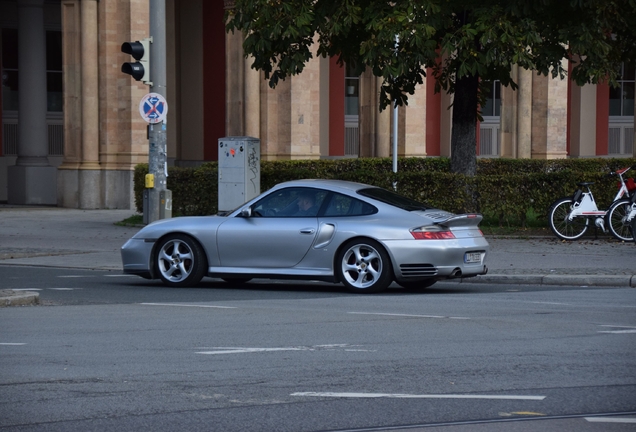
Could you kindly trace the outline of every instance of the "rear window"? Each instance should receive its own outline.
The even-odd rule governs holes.
[[[403,209],[407,211],[424,210],[432,209],[433,207],[427,204],[419,202],[382,188],[368,188],[357,191],[360,195],[377,200],[390,205]]]

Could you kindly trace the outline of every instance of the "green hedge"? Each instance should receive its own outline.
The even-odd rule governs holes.
[[[398,160],[398,173],[392,173],[392,160],[388,158],[359,158],[357,159],[285,161],[262,161],[261,166],[261,190],[265,191],[280,182],[305,178],[323,178],[356,181],[391,189],[395,181],[398,193],[456,213],[478,211],[498,219],[502,223],[509,218],[514,218],[523,224],[527,213],[531,211],[544,218],[551,203],[558,198],[571,195],[577,188],[576,183],[584,181],[594,181],[593,191],[598,208],[608,208],[617,190],[617,177],[608,177],[607,173],[623,167],[636,165],[636,159],[570,159],[548,160],[513,159],[478,159],[477,175],[472,178],[450,172],[450,161],[446,158],[403,158]],[[217,189],[218,171],[217,162],[208,162],[197,168],[170,168],[167,186],[173,193],[173,216],[216,214],[218,199]],[[142,198],[145,175],[148,171],[148,164],[140,164],[135,169],[134,187],[137,212],[143,212]],[[632,171],[629,176],[636,177],[636,172]]]

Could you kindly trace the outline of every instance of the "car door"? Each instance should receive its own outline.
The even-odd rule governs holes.
[[[251,217],[232,217],[220,225],[217,234],[217,243],[221,267],[260,268],[290,268],[299,263],[311,247],[317,234],[318,220],[316,216],[297,216],[297,202],[302,193],[306,193],[308,189],[316,193],[317,205],[320,205],[326,193],[308,188],[287,188],[272,193],[253,205]]]

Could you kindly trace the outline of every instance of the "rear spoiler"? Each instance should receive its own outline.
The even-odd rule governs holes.
[[[441,225],[449,227],[458,226],[478,226],[481,221],[482,221],[483,217],[481,214],[461,214],[457,215],[453,215],[448,218],[444,220],[434,222],[435,225]]]

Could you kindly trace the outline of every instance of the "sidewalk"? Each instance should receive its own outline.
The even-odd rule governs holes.
[[[3,265],[38,266],[121,271],[120,247],[140,228],[113,225],[135,214],[133,210],[84,210],[49,207],[33,207],[0,205],[0,273]],[[592,235],[576,242],[563,242],[553,237],[536,237],[525,239],[498,237],[487,237],[492,248],[486,262],[490,271],[487,275],[462,280],[463,283],[492,283],[590,286],[611,286],[636,287],[636,244],[618,242],[606,236],[595,239]],[[0,307],[4,298],[0,292]]]

